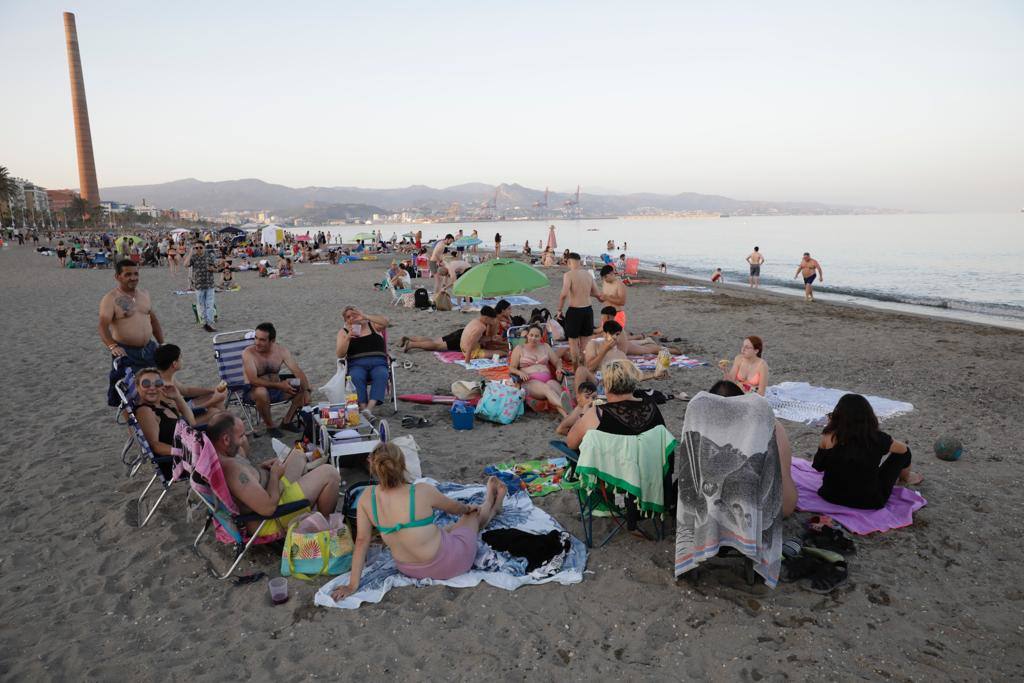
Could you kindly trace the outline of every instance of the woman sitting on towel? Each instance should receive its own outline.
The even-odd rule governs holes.
[[[741,348],[740,354],[735,357],[731,365],[726,366],[723,360],[722,367],[725,379],[733,382],[740,386],[746,393],[756,392],[763,396],[768,385],[769,368],[762,358],[763,348],[763,340],[757,336],[749,336],[744,339]]]
[[[346,326],[339,330],[336,342],[336,357],[347,359],[349,375],[356,390],[360,409],[372,409],[378,404],[384,402],[389,376],[389,361],[385,340],[382,332],[389,324],[388,319],[382,316],[365,314],[353,306],[347,306],[342,313]]]
[[[775,419],[775,435],[778,451],[778,456],[782,481],[782,510],[784,518],[790,516],[795,509],[797,501],[797,493],[791,470],[792,456],[792,448],[786,432],[783,426],[779,421]],[[709,389],[709,393],[724,397],[737,397],[746,395],[744,391],[734,382],[727,380],[720,380]]]
[[[149,367],[141,370],[135,374],[135,381],[139,402],[134,411],[140,426],[153,453],[158,456],[174,456],[174,436],[178,422],[184,420],[190,425],[195,425],[195,419],[190,407],[174,383],[165,383],[156,367]],[[160,466],[166,476],[170,477],[170,464]]]
[[[332,594],[333,600],[340,600],[357,591],[374,526],[380,531],[383,542],[390,550],[398,570],[410,578],[446,580],[465,573],[472,567],[477,552],[477,535],[501,509],[507,490],[496,477],[490,477],[487,482],[486,496],[481,506],[471,506],[448,498],[428,483],[406,484],[405,460],[401,449],[393,443],[383,443],[376,447],[369,457],[370,474],[380,483],[364,490],[357,503],[357,530],[349,583],[338,587]],[[434,524],[434,509],[461,516],[458,522],[448,529],[442,529]]]
[[[888,434],[879,430],[879,423],[871,405],[862,395],[847,394],[841,397],[829,417],[812,464],[815,469],[824,473],[822,485],[818,492],[822,498],[834,504],[863,509],[879,509],[885,506],[897,481],[911,485],[920,483],[924,477],[910,469],[911,453],[907,444],[895,440]]]
[[[602,379],[606,395],[607,403],[603,405],[593,405],[573,426],[566,439],[567,445],[574,450],[578,450],[586,433],[592,429],[612,434],[623,435],[639,435],[659,425],[665,425],[664,419],[656,403],[652,400],[634,397],[634,392],[639,386],[642,374],[630,360],[618,359],[606,363],[602,368]]]
[[[531,324],[527,329],[525,343],[518,345],[512,350],[509,360],[509,374],[520,379],[529,396],[546,401],[557,409],[562,419],[567,417],[572,408],[569,396],[562,386],[561,356],[543,341],[543,332],[539,324]]]

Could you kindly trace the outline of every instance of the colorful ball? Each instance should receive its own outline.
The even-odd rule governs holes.
[[[963,443],[958,439],[950,437],[942,437],[935,442],[934,449],[936,456],[940,459],[946,461],[954,461],[959,460],[963,452]]]

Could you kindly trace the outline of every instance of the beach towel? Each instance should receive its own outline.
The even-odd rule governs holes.
[[[582,582],[588,552],[582,541],[567,534],[571,546],[568,553],[531,572],[526,571],[527,560],[496,551],[478,538],[477,556],[471,571],[448,580],[412,579],[398,572],[388,548],[375,546],[368,555],[357,592],[338,602],[330,598],[334,587],[349,582],[349,573],[339,576],[325,584],[317,591],[314,601],[318,606],[354,609],[365,602],[379,603],[388,591],[395,587],[441,585],[459,588],[476,586],[482,581],[496,587],[512,590],[524,585],[554,582],[566,585]],[[510,493],[505,499],[501,513],[488,525],[488,529],[514,528],[536,534],[545,534],[551,531],[565,531],[552,516],[535,506],[524,491]],[[485,494],[485,486],[442,483],[429,479],[420,479],[436,486],[442,494],[467,504],[482,504]],[[455,516],[435,510],[435,524],[446,526],[455,522]]]
[[[713,289],[703,286],[681,285],[664,285],[659,288],[663,291],[676,292],[682,291],[700,293],[712,293]]]
[[[819,426],[824,425],[827,421],[827,416],[844,394],[857,392],[813,386],[805,382],[783,382],[768,387],[765,395],[777,418]],[[881,420],[895,416],[912,412],[914,408],[912,404],[874,396],[866,395],[865,397],[871,405],[877,417]]]
[[[580,487],[586,492],[596,490],[602,481],[616,490],[630,494],[637,499],[637,506],[642,512],[659,514],[667,511],[669,501],[665,500],[665,476],[669,470],[677,442],[664,425],[658,425],[638,435],[613,434],[593,429],[586,432],[580,445],[580,456],[575,470],[580,479]]]
[[[678,493],[675,575],[680,576],[716,554],[722,546],[732,547],[752,560],[756,571],[770,588],[778,582],[782,549],[782,485],[775,431],[775,419],[768,402],[757,394],[725,398],[702,391],[691,399],[685,413],[682,440],[677,459]]]
[[[540,305],[540,302],[528,296],[522,295],[510,295],[508,296],[493,298],[477,298],[470,304],[467,302],[463,307],[464,311],[467,305],[477,308],[487,305],[493,307],[502,299],[506,300],[512,305],[533,306]]]
[[[821,498],[817,493],[822,483],[823,473],[814,470],[810,462],[795,457],[792,462],[791,472],[798,492],[797,510],[827,514],[851,532],[862,535],[913,525],[913,513],[927,504],[926,499],[914,490],[900,486],[895,486],[885,507],[877,510],[869,510],[850,508],[831,503]]]
[[[465,361],[465,357],[463,353],[459,351],[438,351],[433,353],[437,359],[446,364],[458,364],[467,369],[478,370],[501,367],[507,367],[508,363],[507,358],[501,357],[496,361],[491,357],[481,358]]]
[[[709,365],[706,361],[689,357],[685,355],[671,355],[670,367],[692,368]],[[657,355],[647,355],[643,356],[629,356],[629,359],[635,364],[638,369],[651,371],[656,368]]]
[[[574,489],[578,488],[578,482],[567,482],[563,479],[567,465],[566,457],[552,458],[514,462],[500,463],[486,467],[483,474],[490,476],[499,476],[510,490],[522,489],[532,497],[541,497],[557,491]]]

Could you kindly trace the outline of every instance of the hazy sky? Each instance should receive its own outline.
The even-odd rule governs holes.
[[[143,184],[189,177],[211,180],[255,177],[288,185],[444,186],[465,182],[517,182],[537,188],[714,193],[745,199],[812,200],[937,210],[1017,210],[1024,202],[1024,2],[662,2],[267,2],[70,2],[0,0],[0,165],[48,187],[78,186],[61,11],[76,12],[100,186]]]

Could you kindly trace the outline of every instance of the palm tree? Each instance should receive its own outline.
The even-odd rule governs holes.
[[[0,165],[0,215],[7,213],[13,217],[12,199],[18,188],[6,167]],[[0,220],[1,225],[3,220]]]

